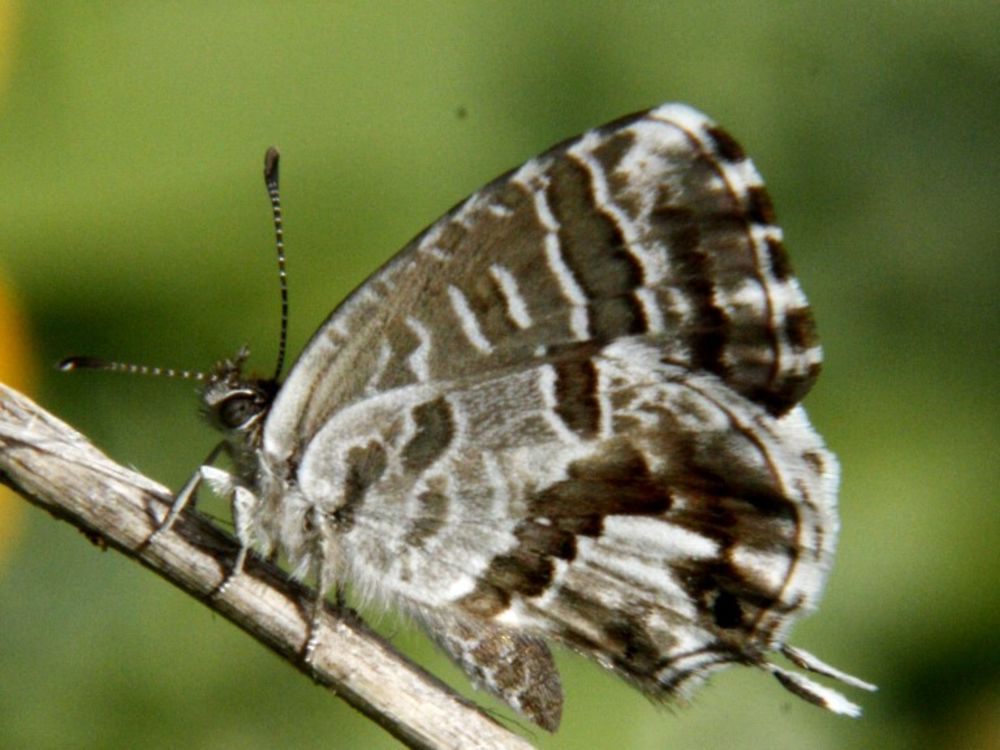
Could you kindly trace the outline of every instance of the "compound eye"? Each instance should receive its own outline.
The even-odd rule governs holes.
[[[236,429],[242,426],[252,418],[259,410],[255,401],[252,397],[240,394],[232,396],[224,401],[219,408],[219,416],[221,424],[228,429]]]

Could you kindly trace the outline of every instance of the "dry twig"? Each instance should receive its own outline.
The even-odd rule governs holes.
[[[428,673],[399,655],[385,640],[368,629],[352,612],[327,607],[311,665],[301,659],[313,593],[276,567],[260,559],[248,560],[246,571],[217,593],[235,559],[238,543],[196,512],[185,512],[170,532],[160,536],[152,546],[145,544],[171,501],[171,492],[146,477],[114,463],[77,432],[17,392],[0,384],[0,480],[40,507],[79,528],[96,543],[110,546],[159,574],[247,632],[318,683],[329,686],[353,706],[412,748],[468,748],[525,750],[531,747],[524,739],[510,732]]]

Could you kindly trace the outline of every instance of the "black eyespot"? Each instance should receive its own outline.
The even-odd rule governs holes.
[[[222,425],[228,429],[237,429],[253,417],[258,410],[254,399],[245,395],[235,395],[225,400],[219,408],[219,418]]]
[[[742,611],[740,603],[736,596],[726,591],[720,591],[716,597],[712,609],[713,617],[716,625],[721,628],[728,629],[737,627],[742,624]]]

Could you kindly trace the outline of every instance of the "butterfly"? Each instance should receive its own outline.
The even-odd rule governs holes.
[[[763,181],[737,142],[710,119],[686,105],[668,104],[606,124],[564,142],[483,187],[434,223],[352,293],[319,328],[282,382],[283,349],[273,378],[244,375],[245,349],[204,376],[203,410],[225,439],[180,493],[163,528],[168,528],[205,479],[230,500],[242,550],[232,575],[239,575],[248,550],[283,554],[297,574],[315,577],[319,598],[350,585],[361,598],[406,612],[480,686],[547,731],[559,726],[564,696],[548,640],[564,645],[618,674],[655,701],[686,697],[713,672],[732,663],[762,668],[799,697],[837,713],[857,715],[861,710],[839,693],[770,660],[777,653],[804,669],[864,690],[874,688],[785,643],[791,624],[817,606],[836,546],[838,466],[799,405],[820,372],[821,352],[810,308],[792,271]],[[264,166],[277,232],[283,299],[282,331],[287,317],[277,151],[271,150]],[[231,458],[231,472],[210,465],[223,453]],[[76,358],[66,367],[99,365]]]

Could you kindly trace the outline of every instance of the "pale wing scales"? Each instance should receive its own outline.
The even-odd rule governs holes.
[[[670,105],[616,121],[558,146],[489,184],[418,236],[334,311],[301,355],[268,420],[264,445],[277,456],[294,456],[335,411],[366,395],[374,387],[387,390],[415,383],[412,359],[418,351],[430,377],[450,380],[498,370],[529,360],[539,352],[589,339],[601,345],[622,336],[646,335],[675,364],[716,374],[737,390],[780,414],[804,396],[819,370],[820,353],[808,306],[792,274],[760,175],[732,139],[706,117],[684,105]],[[411,321],[436,334],[430,342],[415,333]],[[392,348],[388,363],[381,357],[380,341]],[[504,279],[517,279],[517,295]]]

